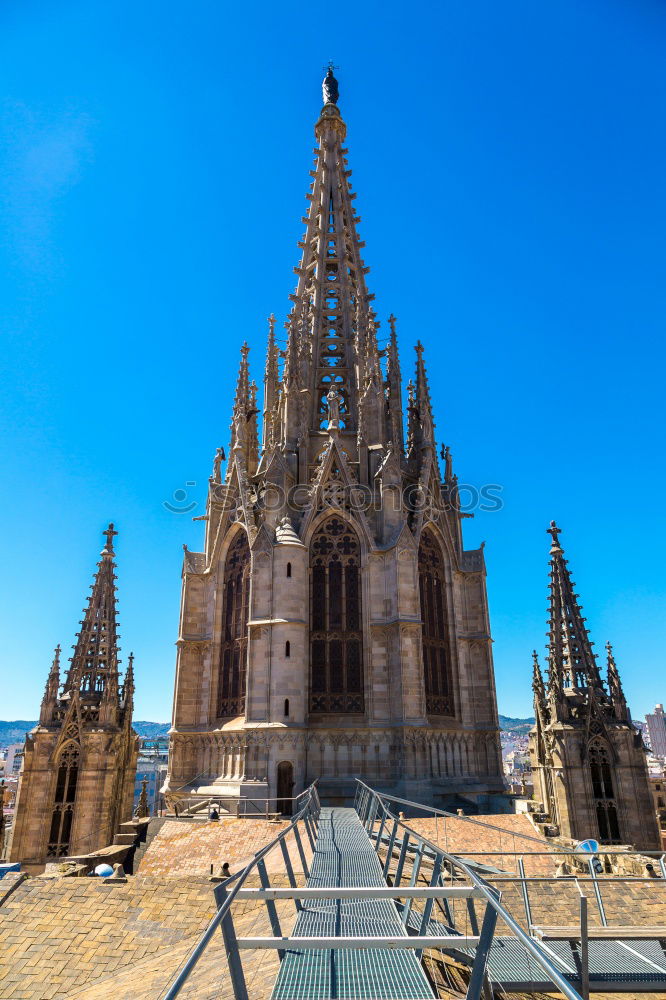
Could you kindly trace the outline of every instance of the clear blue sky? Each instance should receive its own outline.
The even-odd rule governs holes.
[[[635,717],[665,698],[663,398],[666,189],[665,73],[666,9],[661,2],[490,2],[319,4],[23,1],[0,8],[0,237],[2,525],[0,718],[35,718],[54,644],[72,644],[107,520],[116,521],[122,646],[136,652],[137,719],[170,717],[183,545],[201,548],[204,488],[216,446],[226,444],[239,347],[247,338],[256,380],[262,377],[267,314],[288,312],[324,62],[335,59],[371,286],[380,316],[398,315],[403,373],[412,367],[415,340],[425,343],[440,440],[450,444],[462,482],[502,484],[504,508],[464,523],[469,548],[485,540],[500,711],[529,714],[531,650],[544,645],[549,519],[556,517],[598,652],[611,637]],[[188,514],[169,513],[162,505],[180,488],[199,506]]]

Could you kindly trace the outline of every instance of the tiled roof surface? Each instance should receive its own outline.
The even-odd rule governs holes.
[[[215,822],[189,822],[181,820],[167,820],[151,842],[141,860],[138,873],[142,875],[165,875],[176,876],[209,874],[212,863],[216,875],[224,862],[229,862],[232,872],[252,859],[253,855],[273,839],[289,824],[286,820],[275,823],[263,820],[230,818]]]
[[[107,883],[90,878],[30,879],[18,888],[0,909],[0,997],[4,1000],[50,1000],[55,997],[99,1000],[113,996],[114,1000],[156,1000],[211,919],[215,907],[211,882],[204,878],[182,879],[130,876],[127,883]],[[182,997],[226,999],[232,997],[220,937],[216,936]],[[275,977],[277,957],[274,953],[259,952],[248,956],[244,962],[253,1000],[267,1000]],[[270,935],[265,909],[251,903],[237,903],[234,922],[239,933]],[[282,915],[286,931],[290,930],[293,909],[291,904]]]

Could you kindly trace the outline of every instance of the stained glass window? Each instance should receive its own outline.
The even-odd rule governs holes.
[[[597,817],[599,840],[604,843],[620,843],[621,841],[610,758],[609,747],[601,740],[596,739],[589,745],[589,758],[593,792]]]
[[[47,856],[55,858],[67,856],[71,851],[71,834],[73,822],[79,767],[79,748],[77,744],[70,743],[65,745],[59,756],[52,818],[47,849]]]
[[[217,711],[218,717],[230,717],[242,715],[245,709],[245,696],[250,577],[250,553],[245,531],[239,530],[229,548],[225,563],[224,576],[223,619]]]
[[[312,540],[310,552],[311,582],[311,658],[310,713],[362,713],[364,709],[362,651],[360,569],[360,546],[355,531],[339,517],[333,515],[321,525]]]
[[[426,529],[422,534],[418,555],[420,600],[421,604],[423,653],[425,681],[426,707],[428,714],[454,716],[455,707],[451,668],[450,648],[446,613],[445,574],[441,547],[431,532]]]

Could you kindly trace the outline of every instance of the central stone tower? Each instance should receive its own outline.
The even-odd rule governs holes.
[[[324,82],[324,105],[315,127],[317,145],[296,289],[286,324],[285,350],[276,343],[274,317],[269,318],[261,446],[259,442],[257,388],[250,380],[247,345],[242,348],[226,474],[222,476],[223,449],[217,449],[208,495],[204,553],[185,552],[169,774],[165,789],[173,804],[184,797],[275,797],[286,812],[289,798],[318,777],[321,795],[337,801],[353,793],[354,777],[421,800],[448,801],[457,793],[476,799],[482,809],[503,787],[483,551],[463,549],[457,482],[448,448],[442,449],[443,468],[438,465],[432,411],[422,345],[417,343],[415,380],[408,383],[406,422],[394,316],[389,317],[389,339],[382,345],[363,262],[344,143],[347,128],[337,107],[338,85],[330,69]]]

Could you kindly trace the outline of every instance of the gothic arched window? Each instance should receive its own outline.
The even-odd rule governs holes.
[[[310,713],[363,713],[364,707],[362,652],[362,628],[360,574],[360,545],[355,531],[338,516],[330,516],[319,528],[312,539],[310,551],[311,585],[311,634]]]
[[[419,581],[421,611],[426,703],[427,714],[450,716],[455,715],[455,707],[451,668],[450,648],[447,625],[444,566],[441,548],[432,533],[427,530],[422,533],[418,555]]]
[[[51,825],[47,850],[47,857],[64,857],[70,853],[71,833],[73,821],[79,766],[79,748],[77,744],[71,743],[65,745],[59,756]]]
[[[217,713],[218,717],[238,716],[244,713],[245,697],[250,578],[250,553],[245,531],[239,530],[229,548],[224,567],[222,634]]]
[[[606,743],[601,740],[596,739],[589,745],[589,757],[592,786],[597,818],[599,839],[604,843],[617,843],[621,841],[609,749]]]

